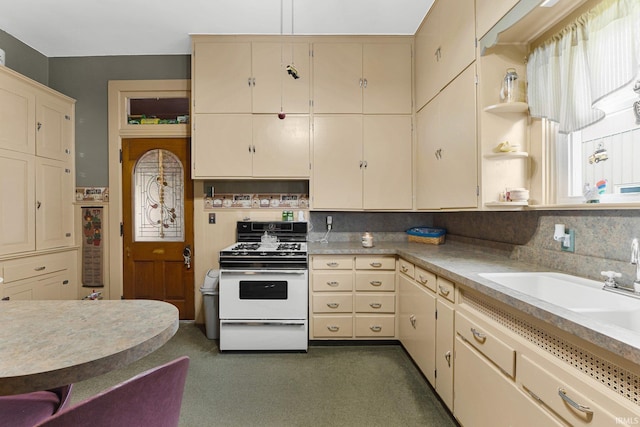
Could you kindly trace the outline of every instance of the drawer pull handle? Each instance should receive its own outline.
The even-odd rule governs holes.
[[[584,413],[589,414],[593,414],[593,411],[588,406],[582,405],[576,402],[572,399],[566,394],[566,390],[562,388],[558,388],[558,395],[568,404],[577,410]]]
[[[328,324],[327,329],[332,332],[336,332],[340,330],[339,326],[333,325],[329,325]]]
[[[378,309],[382,307],[382,304],[380,303],[371,303],[369,304],[371,308]]]
[[[34,268],[35,271],[42,271],[46,269],[46,266],[42,266]]]
[[[380,281],[370,281],[370,283],[372,286],[376,286],[377,287],[382,285],[382,282]]]
[[[371,265],[369,266],[376,268],[382,267],[382,263],[378,262],[373,262],[369,264]]]
[[[487,336],[474,328],[471,328],[471,331],[475,339],[481,343],[484,343],[486,340]]]
[[[439,289],[441,294],[446,297],[447,296],[449,295],[450,291],[442,286],[440,286]]]
[[[329,262],[325,264],[329,267],[338,267],[339,265],[339,263],[337,262]]]
[[[327,306],[330,308],[337,308],[339,307],[339,303],[335,303],[336,302],[332,303],[327,303]]]
[[[331,282],[327,282],[327,285],[332,287],[336,287],[339,286],[339,282],[335,281],[329,281]]]
[[[402,272],[406,272],[408,271],[408,267],[405,265],[401,265],[401,268]]]
[[[374,326],[370,326],[370,329],[374,332],[380,332],[382,329],[382,327],[377,325],[372,325]]]
[[[69,284],[69,280],[63,280],[62,284],[65,285]]]
[[[444,356],[446,361],[447,361],[448,367],[451,367],[451,351],[447,351]]]
[[[419,275],[419,280],[418,280],[421,284],[425,284],[428,283],[428,279],[421,275]]]
[[[409,316],[409,319],[411,324],[414,329],[416,328],[416,318],[413,314]]]

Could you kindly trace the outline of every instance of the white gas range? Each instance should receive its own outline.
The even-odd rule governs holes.
[[[219,314],[220,318],[220,350],[289,350],[306,351],[308,347],[308,285],[307,222],[246,222],[237,223],[237,243],[226,248],[220,252]]]

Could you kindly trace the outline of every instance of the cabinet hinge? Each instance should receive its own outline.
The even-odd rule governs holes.
[[[475,85],[477,86],[479,83],[479,79],[477,73],[474,78]]]
[[[120,235],[122,238],[124,230],[124,229],[122,221],[120,224]]]
[[[314,55],[314,50],[311,48],[310,47],[309,53],[310,57],[312,57],[313,59]]]
[[[478,198],[480,194],[480,190],[478,185],[476,188],[476,194]]]
[[[123,159],[123,153],[121,148],[119,151],[119,163],[122,163]]]
[[[438,316],[438,312],[436,309],[435,314],[435,318],[437,321]]]
[[[68,115],[66,115],[64,116],[65,120],[71,120],[71,117]]]
[[[434,372],[434,378],[437,378],[437,369],[435,369]]]
[[[478,40],[476,37],[474,40],[474,47],[478,48],[477,47],[478,45]]]

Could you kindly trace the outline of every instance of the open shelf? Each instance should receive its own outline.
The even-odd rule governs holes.
[[[519,201],[501,202],[496,201],[494,202],[488,202],[483,205],[487,208],[505,210],[520,210],[528,206],[528,201],[517,202]]]
[[[526,113],[528,110],[528,104],[524,102],[506,102],[488,106],[484,108],[484,111],[497,114],[510,113]]]

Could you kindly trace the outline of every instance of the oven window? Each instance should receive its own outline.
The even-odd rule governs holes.
[[[239,282],[239,296],[241,300],[286,300],[288,295],[288,286],[287,281],[247,280]]]

